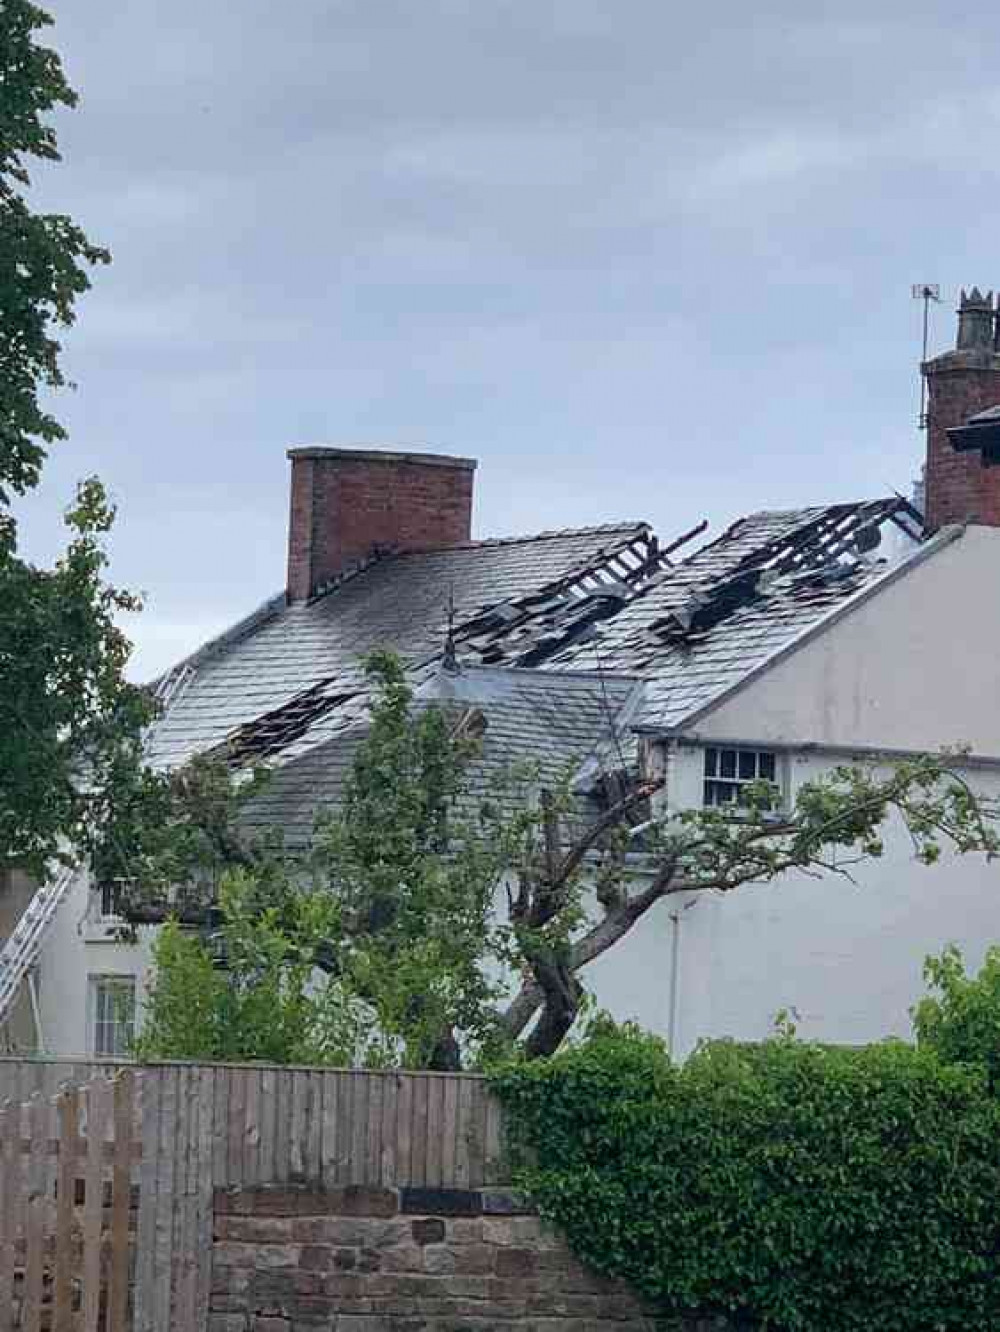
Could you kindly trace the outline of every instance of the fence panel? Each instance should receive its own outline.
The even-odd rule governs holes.
[[[30,1072],[15,1084],[21,1089],[34,1088],[27,1102],[6,1101],[0,1113],[0,1332],[43,1332],[128,1332],[132,1253],[132,1184],[140,1150],[134,1134],[134,1072],[125,1069],[111,1081],[103,1077],[47,1096],[50,1075]]]
[[[312,1069],[257,1065],[190,1065],[166,1063],[142,1066],[141,1078],[157,1108],[155,1123],[139,1116],[139,1098],[133,1106],[133,1132],[163,1165],[153,1176],[163,1197],[185,1196],[185,1166],[176,1156],[189,1150],[178,1134],[203,1135],[195,1154],[202,1180],[207,1173],[213,1187],[237,1187],[258,1184],[307,1183],[324,1186],[382,1184],[476,1188],[507,1179],[501,1107],[480,1076],[415,1072]],[[114,1074],[122,1065],[0,1058],[0,1099],[52,1098],[66,1082],[81,1082],[81,1074]],[[160,1217],[157,1233],[163,1251],[166,1222]],[[3,1296],[3,1265],[0,1257],[0,1301]],[[197,1066],[197,1078],[186,1071]]]

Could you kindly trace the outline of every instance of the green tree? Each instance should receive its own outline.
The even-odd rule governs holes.
[[[940,956],[927,958],[924,969],[925,978],[933,993],[926,996],[915,1006],[912,1015],[918,1045],[933,1050],[945,1063],[975,1066],[985,1070],[994,1093],[1000,1086],[1000,947],[993,945],[987,950],[983,964],[976,976],[967,975],[960,950],[952,944],[943,950]]]
[[[111,823],[117,804],[142,778],[142,729],[152,715],[151,700],[123,678],[131,644],[114,620],[119,611],[137,609],[136,599],[105,582],[106,555],[103,540],[114,516],[98,481],[81,484],[76,502],[66,516],[72,536],[66,552],[52,570],[39,569],[15,557],[0,555],[0,806],[0,865],[19,864],[41,876],[51,860],[70,854],[86,854]]]
[[[58,55],[36,41],[37,32],[53,22],[49,15],[28,0],[4,0],[0,7],[0,548],[13,542],[13,523],[8,510],[12,493],[21,494],[37,484],[47,445],[65,438],[65,430],[43,405],[41,392],[64,385],[59,342],[53,333],[74,323],[76,299],[90,287],[87,268],[110,260],[109,252],[91,243],[80,227],[65,215],[33,212],[25,196],[30,158],[49,163],[59,160],[56,134],[45,117],[57,107],[74,107],[78,98],[66,80]]]
[[[138,600],[107,582],[105,539],[115,512],[95,478],[82,483],[66,518],[70,533],[67,549],[51,570],[40,568],[19,557],[12,500],[38,483],[47,447],[66,433],[44,404],[45,395],[64,383],[57,332],[74,322],[76,300],[89,287],[88,268],[110,258],[67,216],[34,212],[28,201],[29,163],[59,160],[55,133],[47,118],[51,111],[77,103],[56,54],[35,40],[52,19],[28,0],[2,0],[0,7],[0,869],[15,863],[42,875],[54,857],[86,851],[127,788],[141,782],[141,729],[151,715],[151,703],[123,678],[130,645],[115,621],[121,611],[138,609]]]
[[[992,856],[999,846],[992,808],[977,799],[947,760],[927,758],[887,768],[842,767],[800,788],[789,812],[776,814],[773,790],[760,784],[741,810],[696,810],[645,822],[638,855],[630,824],[655,789],[642,783],[583,830],[569,781],[541,792],[531,771],[510,774],[485,796],[478,789],[483,770],[469,768],[477,752],[476,716],[416,705],[402,664],[383,653],[370,663],[374,697],[369,731],[357,751],[340,806],[319,823],[308,864],[283,863],[277,838],[245,848],[240,892],[239,930],[251,928],[256,910],[268,935],[282,934],[292,957],[311,956],[313,974],[293,973],[318,1014],[325,994],[329,1027],[355,1033],[354,1059],[453,1068],[463,1060],[518,1047],[530,1058],[556,1051],[588,1003],[581,971],[600,954],[615,946],[663,899],[682,892],[735,891],[747,883],[772,881],[790,870],[850,874],[855,863],[882,854],[881,828],[891,813],[909,827],[918,861],[933,862],[943,845]],[[186,922],[203,926],[185,945],[210,957],[206,929],[225,937],[233,899],[214,905],[196,894],[186,904]],[[181,1014],[183,979],[162,956],[150,998],[156,1031],[161,996]],[[163,919],[170,907],[136,900],[127,907],[137,921]],[[234,989],[254,984],[235,952],[228,964]],[[139,876],[150,882],[169,879],[152,858]],[[177,1053],[185,1039],[183,1024],[163,1047]]]

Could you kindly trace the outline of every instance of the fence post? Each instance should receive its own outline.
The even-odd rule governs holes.
[[[111,1264],[108,1301],[108,1332],[127,1332],[128,1297],[130,1264],[129,1231],[131,1193],[131,1158],[133,1123],[132,1076],[130,1071],[124,1070],[115,1077],[112,1090],[113,1140],[111,1207]]]
[[[58,1162],[57,1206],[54,1263],[55,1268],[53,1318],[54,1332],[70,1332],[72,1316],[76,1165],[79,1121],[79,1094],[75,1088],[66,1088],[57,1096]]]
[[[103,1165],[107,1095],[107,1082],[96,1074],[84,1088],[86,1115],[86,1155],[84,1181],[83,1253],[83,1332],[98,1332],[100,1304],[103,1196]]]
[[[29,1113],[29,1158],[28,1163],[29,1181],[26,1224],[26,1251],[23,1316],[22,1323],[27,1332],[40,1332],[43,1288],[47,1166],[47,1153],[48,1149],[46,1103],[38,1092],[31,1097]]]
[[[158,1131],[162,1084],[160,1070],[150,1069],[140,1074],[142,1164],[140,1170],[139,1211],[137,1226],[136,1280],[135,1287],[135,1332],[157,1332],[155,1298],[156,1282],[155,1245],[157,1214],[157,1187],[159,1163]]]
[[[13,1326],[13,1285],[22,1191],[21,1122],[21,1106],[8,1100],[0,1112],[0,1327]]]

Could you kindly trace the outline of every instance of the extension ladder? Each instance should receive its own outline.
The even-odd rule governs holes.
[[[11,934],[0,949],[0,1025],[6,1020],[21,985],[38,956],[46,932],[75,878],[76,868],[66,867],[37,890]]]

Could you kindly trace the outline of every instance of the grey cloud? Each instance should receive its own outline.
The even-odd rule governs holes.
[[[56,548],[58,511],[78,474],[100,470],[122,502],[114,559],[121,580],[147,589],[151,606],[135,629],[147,672],[281,584],[286,506],[284,447],[307,439],[415,443],[482,457],[476,521],[482,533],[646,516],[671,533],[706,515],[719,523],[744,510],[906,488],[921,458],[915,426],[917,323],[910,282],[1000,282],[993,207],[1000,113],[993,68],[1000,18],[981,0],[957,13],[945,0],[726,1],[699,11],[658,0],[395,0],[175,0],[49,0],[58,22],[52,35],[83,95],[80,111],[60,119],[65,165],[40,177],[39,199],[75,214],[115,250],[68,341],[68,363],[81,388],[58,403],[74,437],[53,459],[44,492],[25,507],[25,533],[40,556]],[[950,337],[950,316],[940,314],[935,336]]]

